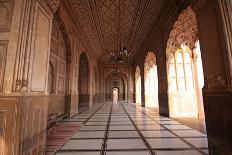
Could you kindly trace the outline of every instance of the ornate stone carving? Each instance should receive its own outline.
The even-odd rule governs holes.
[[[195,47],[195,45],[198,39],[198,33],[196,16],[191,7],[189,7],[185,10],[183,10],[175,24],[174,23],[173,29],[170,34],[168,42],[166,52],[167,52],[167,56],[169,59],[170,54],[174,52],[176,52],[177,49],[181,47],[181,45],[184,45],[190,48],[190,49],[194,49]]]
[[[95,2],[87,0],[70,0],[65,2],[71,8],[73,17],[79,22],[85,33],[90,43],[94,46],[94,50],[100,55],[106,55],[110,52],[118,51],[118,43],[119,39],[117,39],[119,23],[119,0],[99,0]],[[171,3],[167,0],[154,0],[150,1],[130,0],[120,0],[120,8],[121,24],[120,28],[121,34],[121,42],[122,46],[127,46],[128,50],[134,53],[140,48],[158,18],[164,10],[166,5]]]
[[[209,76],[208,83],[209,90],[210,89],[222,89],[226,88],[226,80],[223,75],[222,76],[219,72],[218,74],[214,74]]]
[[[146,56],[144,68],[145,68],[145,72],[149,71],[149,69],[153,67],[155,64],[156,66],[156,58],[154,53],[152,52],[148,52],[147,56]]]

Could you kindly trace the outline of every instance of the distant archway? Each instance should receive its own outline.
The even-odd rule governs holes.
[[[78,106],[79,108],[88,107],[89,105],[90,98],[89,89],[89,65],[87,55],[84,53],[83,52],[80,56],[79,73],[79,89],[78,87],[79,93],[79,101]]]
[[[135,75],[135,79],[136,93],[135,91],[136,97],[136,103],[142,104],[141,103],[141,76],[140,69],[137,65]]]
[[[157,71],[156,58],[154,53],[152,52],[148,52],[148,53],[145,60],[144,69],[145,88],[145,106],[148,107],[153,107],[158,108],[158,80]]]
[[[114,89],[113,87],[113,103],[117,103],[119,99],[119,90],[116,86]]]

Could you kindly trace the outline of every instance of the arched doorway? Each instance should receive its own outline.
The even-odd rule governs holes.
[[[204,114],[202,96],[202,90],[204,82],[203,77],[202,62],[201,60],[200,47],[197,35],[198,34],[196,17],[191,7],[189,7],[181,13],[172,30],[170,34],[167,46],[167,59],[168,81],[169,105],[170,117],[200,117],[204,118]]]
[[[140,69],[137,65],[135,75],[135,79],[136,93],[135,92],[136,96],[136,103],[142,104],[141,103],[141,76]]]
[[[148,107],[153,107],[158,108],[158,80],[157,71],[156,58],[154,53],[152,52],[148,52],[148,53],[145,60],[144,69],[145,88],[145,106]]]
[[[89,90],[89,67],[87,55],[84,53],[83,52],[80,56],[80,58],[79,63],[80,61],[79,68],[79,88],[78,86],[79,94],[79,98],[78,109],[84,108],[89,106],[90,97]]]
[[[113,103],[117,103],[119,99],[119,90],[116,86],[114,89],[113,87]]]

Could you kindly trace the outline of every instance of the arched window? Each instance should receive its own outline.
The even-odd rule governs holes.
[[[140,69],[137,65],[135,75],[135,77],[136,92],[135,95],[136,93],[136,103],[142,104],[141,103],[141,76]]]
[[[156,58],[154,53],[152,52],[148,52],[148,53],[145,60],[144,68],[145,86],[145,106],[150,107],[158,107],[158,82],[157,71]]]
[[[173,55],[170,61],[169,68],[169,81],[170,91],[192,91],[194,90],[193,73],[191,51],[188,47],[185,47],[178,49]]]

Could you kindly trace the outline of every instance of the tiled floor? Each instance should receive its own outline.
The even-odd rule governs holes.
[[[169,118],[160,116],[158,114],[155,110],[144,108],[134,104],[122,103],[106,103],[104,104],[98,104],[81,113],[75,117],[66,121],[73,121],[82,123],[81,129],[55,154],[58,155],[196,155],[207,154],[207,136],[204,134]]]

